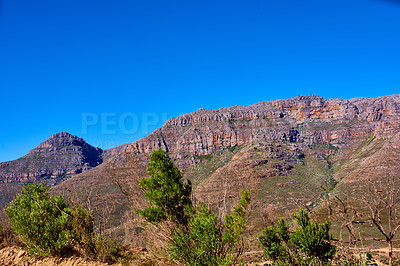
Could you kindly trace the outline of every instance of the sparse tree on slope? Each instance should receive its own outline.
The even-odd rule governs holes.
[[[346,242],[350,245],[354,245],[360,241],[367,241],[386,242],[388,249],[388,261],[389,265],[393,265],[393,243],[400,240],[397,234],[400,228],[400,186],[394,177],[375,181],[367,180],[364,184],[353,190],[353,194],[357,195],[356,198],[340,196],[330,193],[326,188],[327,194],[327,201],[330,217],[338,222],[342,227],[348,231],[349,235],[349,241],[340,241]],[[368,230],[364,230],[365,225],[369,225]]]
[[[143,178],[140,182],[140,187],[145,190],[145,197],[152,202],[150,206],[143,210],[137,210],[138,214],[144,217],[149,222],[156,224],[166,220],[170,220],[179,225],[186,227],[188,222],[188,214],[193,205],[190,197],[192,188],[190,181],[184,184],[180,171],[168,157],[166,153],[162,150],[156,150],[151,153],[148,169],[149,178]]]

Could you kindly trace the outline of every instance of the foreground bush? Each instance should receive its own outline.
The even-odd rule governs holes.
[[[49,188],[44,185],[31,184],[22,188],[22,192],[14,201],[10,203],[6,210],[6,213],[10,221],[11,227],[17,234],[21,236],[26,245],[27,251],[33,255],[45,255],[59,253],[68,243],[72,236],[70,221],[70,211],[62,196],[50,197],[47,192]]]
[[[118,241],[113,238],[96,236],[94,243],[95,247],[96,255],[96,259],[101,262],[112,264],[116,263],[120,263],[123,265],[130,263],[128,262],[133,259],[133,256],[128,252],[128,248]]]
[[[329,234],[330,222],[327,221],[322,224],[318,224],[310,219],[308,213],[304,210],[300,209],[297,213],[293,214],[293,218],[299,227],[291,232],[283,219],[279,220],[277,226],[271,226],[264,229],[259,239],[264,249],[265,256],[273,261],[277,264],[290,265],[325,265],[332,259],[336,251],[335,247],[331,242],[333,237]]]
[[[71,227],[73,239],[78,245],[82,250],[83,254],[88,257],[97,254],[95,245],[95,241],[96,237],[94,233],[94,219],[93,212],[90,212],[78,206],[73,206],[71,210],[71,216],[69,217],[71,221]]]
[[[245,211],[250,201],[249,193],[243,190],[239,206],[236,207],[233,214],[225,216],[225,221],[223,227],[213,212],[212,212],[202,203],[190,219],[187,230],[180,228],[173,233],[169,245],[169,253],[172,258],[187,265],[232,265],[236,263],[242,251],[241,246],[237,247],[241,240],[241,236],[246,228]]]
[[[70,243],[74,241],[88,253],[93,251],[94,244],[93,241],[93,215],[80,207],[74,206],[72,210],[68,208],[68,205],[61,194],[54,197],[49,196],[47,192],[49,188],[43,184],[39,185],[33,183],[22,188],[21,193],[14,201],[9,204],[5,211],[9,219],[12,228],[22,239],[26,246],[27,251],[31,254],[42,256],[59,254],[68,247]]]

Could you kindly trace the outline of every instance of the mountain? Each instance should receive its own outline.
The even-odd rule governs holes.
[[[155,149],[164,149],[181,169],[185,178],[192,180],[195,196],[223,214],[235,205],[241,189],[252,189],[251,223],[249,227],[250,231],[257,230],[269,220],[282,215],[287,215],[299,207],[311,209],[316,207],[324,193],[320,186],[326,186],[339,193],[344,193],[363,183],[363,180],[385,178],[390,175],[400,179],[400,94],[375,98],[335,99],[327,99],[314,95],[306,95],[293,98],[259,103],[249,106],[236,106],[214,110],[201,109],[195,112],[169,119],[163,126],[141,140],[106,150],[111,159],[92,169],[77,175],[53,188],[53,192],[77,191],[93,204],[93,202],[114,204],[113,221],[116,226],[120,221],[122,211],[134,206],[139,207],[143,204],[143,195],[137,185],[140,179],[145,176],[149,153]]]
[[[24,156],[16,160],[0,163],[0,180],[4,183],[13,183],[17,182],[21,183],[30,182],[45,182],[54,185],[73,176],[96,166],[102,163],[102,149],[94,147],[86,143],[83,139],[65,132],[61,132],[51,136],[45,141],[41,143],[34,149]]]
[[[276,217],[287,216],[299,207],[313,209],[319,205],[324,194],[323,185],[336,193],[349,195],[354,187],[362,186],[366,180],[382,180],[390,176],[400,181],[400,94],[375,98],[327,99],[314,95],[306,95],[293,98],[259,103],[248,106],[236,106],[212,110],[200,110],[170,119],[161,127],[143,139],[103,151],[87,144],[84,140],[66,133],[55,134],[20,159],[0,164],[0,176],[9,192],[9,187],[18,186],[26,182],[45,182],[53,186],[50,192],[67,194],[77,202],[86,203],[96,210],[108,210],[111,215],[108,226],[116,226],[123,223],[124,212],[132,207],[141,207],[146,204],[138,183],[145,175],[150,151],[160,148],[166,150],[183,173],[184,177],[191,180],[196,198],[207,203],[222,215],[231,209],[237,202],[240,190],[249,188],[252,192],[249,231],[256,232]]]

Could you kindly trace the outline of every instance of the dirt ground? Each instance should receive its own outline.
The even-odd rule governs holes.
[[[109,265],[103,263],[85,260],[86,259],[76,257],[62,258],[52,258],[54,257],[39,259],[31,258],[26,252],[26,251],[19,247],[6,247],[0,250],[0,265],[9,266],[53,266],[73,266],[77,265],[98,266]]]

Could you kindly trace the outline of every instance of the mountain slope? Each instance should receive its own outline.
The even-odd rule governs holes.
[[[311,95],[260,103],[245,107],[235,106],[212,111],[201,109],[195,112],[170,119],[161,127],[148,136],[131,144],[126,144],[106,151],[112,158],[98,167],[75,176],[53,189],[55,191],[91,190],[92,199],[94,194],[100,203],[111,199],[123,207],[116,207],[114,212],[116,225],[120,220],[121,212],[128,207],[143,205],[142,194],[136,183],[146,174],[146,166],[148,155],[152,150],[161,148],[166,150],[183,172],[185,177],[192,180],[196,197],[208,203],[222,214],[228,211],[236,203],[240,189],[251,189],[253,193],[250,230],[259,228],[266,221],[275,215],[287,215],[300,206],[312,208],[318,204],[323,191],[319,186],[327,185],[336,190],[350,189],[354,185],[358,185],[364,178],[381,178],[390,173],[400,178],[398,159],[400,114],[400,95],[394,95],[370,99],[358,98],[349,100],[333,99],[328,100],[315,95]],[[135,201],[120,192],[120,185],[129,187]],[[368,169],[368,177],[365,174],[363,169]]]

